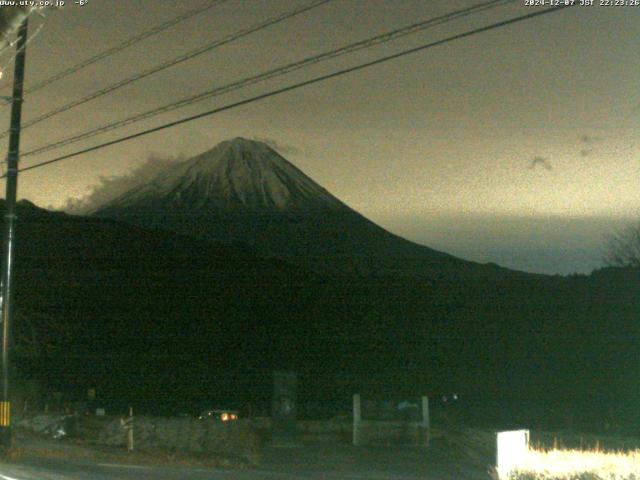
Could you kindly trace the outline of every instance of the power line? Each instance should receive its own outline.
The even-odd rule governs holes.
[[[284,75],[296,70],[340,56],[394,40],[398,38],[460,18],[509,3],[513,3],[518,0],[492,0],[452,12],[388,32],[310,57],[219,87],[194,95],[189,96],[182,99],[124,119],[79,133],[33,150],[23,153],[23,157],[39,154],[81,141],[88,138],[110,131],[180,108],[261,82]]]
[[[180,23],[227,1],[228,0],[209,0],[207,3],[154,27],[119,44],[62,71],[30,87],[25,89],[25,95],[41,89],[53,83],[69,76],[84,68],[102,60],[142,41]]]
[[[561,5],[523,15],[458,34],[439,40],[354,66],[333,72],[249,98],[165,124],[84,149],[24,168],[18,170],[20,172],[28,171],[117,144],[179,125],[268,98],[363,69],[447,43],[481,33],[550,13],[560,11],[573,5]],[[3,174],[0,178],[7,177]]]
[[[135,75],[124,79],[102,89],[96,91],[78,100],[73,101],[69,103],[26,122],[22,126],[23,130],[38,123],[119,89],[123,87],[183,62],[191,59],[241,38],[298,15],[318,7],[333,0],[319,0],[303,7],[291,10],[262,22],[217,40],[192,51],[162,63]],[[0,138],[6,137],[10,131],[5,131],[0,136]]]

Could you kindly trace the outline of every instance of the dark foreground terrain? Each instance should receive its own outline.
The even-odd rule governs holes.
[[[487,472],[491,459],[480,456],[469,457],[456,445],[442,438],[436,438],[428,449],[415,447],[363,447],[357,448],[347,445],[317,445],[288,448],[262,447],[259,464],[255,467],[237,466],[232,465],[228,468],[213,467],[140,464],[135,454],[130,456],[122,451],[110,456],[92,455],[90,450],[81,446],[43,440],[23,439],[18,442],[17,449],[20,453],[13,458],[0,463],[0,480],[26,480],[153,479],[172,480],[185,479],[204,480],[223,479],[228,480],[273,479],[388,480],[490,479]]]

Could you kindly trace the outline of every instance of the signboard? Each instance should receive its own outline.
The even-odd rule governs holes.
[[[496,441],[497,443],[496,466],[500,479],[508,479],[511,471],[517,467],[527,454],[529,443],[529,430],[510,431],[498,432]]]

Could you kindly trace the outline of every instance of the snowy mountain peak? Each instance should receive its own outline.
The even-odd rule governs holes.
[[[160,175],[151,183],[133,190],[111,202],[107,207],[132,205],[140,202],[151,203],[155,200],[181,208],[221,210],[236,209],[259,211],[266,210],[271,211],[333,209],[343,210],[348,208],[323,188],[317,184],[265,143],[239,137],[232,140],[222,142],[212,149],[197,156]]]
[[[316,269],[333,271],[378,272],[422,272],[436,268],[450,269],[454,265],[466,270],[469,263],[395,236],[348,207],[263,142],[241,138],[220,143],[212,149],[163,171],[151,182],[132,189],[92,213],[97,216],[111,218],[147,228],[169,229],[182,234],[210,241],[244,245],[263,255],[281,258]]]

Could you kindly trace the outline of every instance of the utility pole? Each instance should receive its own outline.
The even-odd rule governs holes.
[[[9,390],[9,365],[10,331],[12,320],[12,275],[14,251],[15,219],[19,154],[19,148],[25,65],[28,22],[26,17],[18,32],[17,51],[15,63],[9,145],[7,161],[6,186],[6,207],[4,237],[4,253],[2,261],[1,293],[0,304],[2,323],[2,341],[1,362],[2,386],[0,400],[0,448],[7,450],[11,447],[11,424]]]

